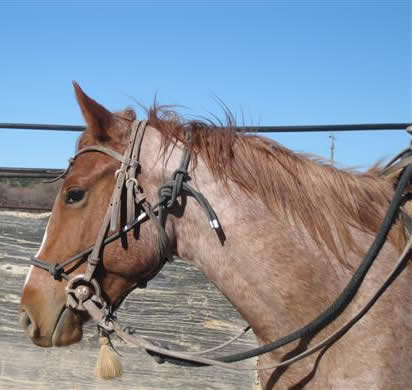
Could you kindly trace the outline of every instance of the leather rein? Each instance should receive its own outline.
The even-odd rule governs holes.
[[[66,306],[73,310],[86,311],[97,323],[99,328],[108,334],[115,333],[125,341],[142,347],[160,362],[167,361],[178,365],[199,366],[213,365],[236,370],[250,370],[232,363],[267,353],[304,337],[312,337],[338,317],[349,304],[355,295],[383,245],[404,199],[404,193],[412,176],[412,165],[406,165],[400,178],[393,198],[378,234],[363,261],[337,299],[320,315],[303,327],[271,343],[241,353],[213,358],[202,357],[203,354],[213,352],[231,343],[247,331],[248,326],[237,336],[217,347],[198,352],[172,351],[156,342],[128,332],[120,326],[112,310],[103,297],[100,285],[94,276],[97,268],[102,261],[101,253],[105,245],[118,239],[145,221],[152,220],[158,232],[160,247],[160,259],[158,271],[169,258],[168,237],[165,229],[166,211],[174,207],[177,197],[185,195],[194,197],[207,215],[211,228],[218,232],[221,228],[216,215],[207,199],[189,184],[188,168],[190,161],[190,150],[185,146],[180,167],[173,174],[171,180],[158,189],[158,202],[152,206],[146,199],[138,181],[140,150],[148,121],[132,121],[130,138],[123,155],[108,147],[97,145],[86,147],[78,151],[73,158],[69,160],[69,166],[55,181],[67,175],[79,155],[89,152],[103,153],[119,161],[121,166],[116,172],[116,184],[102,224],[96,238],[95,244],[59,264],[31,257],[32,265],[47,271],[56,280],[67,280],[65,291],[67,297]],[[275,365],[255,369],[273,369],[291,364],[313,353],[334,343],[362,318],[407,265],[410,257],[412,238],[410,238],[397,263],[382,285],[354,317],[343,325],[326,339],[287,360]],[[121,196],[126,190],[127,208],[127,224],[117,229],[121,204]],[[81,263],[87,261],[85,273],[70,278],[69,274]],[[138,287],[145,287],[147,280],[143,280]],[[186,131],[186,137],[190,141],[190,132]]]

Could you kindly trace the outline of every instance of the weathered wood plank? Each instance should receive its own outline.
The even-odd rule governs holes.
[[[0,389],[195,389],[255,389],[255,371],[240,372],[215,368],[184,368],[167,364],[159,365],[142,350],[126,345],[118,340],[113,340],[122,355],[124,374],[122,378],[110,381],[95,379],[94,368],[98,353],[98,345],[95,327],[92,323],[86,325],[84,338],[81,343],[69,347],[44,349],[33,345],[24,335],[18,324],[18,307],[20,294],[29,265],[28,258],[36,252],[43,235],[48,217],[2,212],[0,216],[0,304],[3,312],[0,318]],[[143,335],[180,346],[184,349],[200,350],[212,347],[235,335],[245,324],[238,314],[225,299],[197,270],[179,261],[167,266],[146,289],[134,291],[124,303],[118,313],[121,324],[133,326]],[[249,334],[227,348],[227,353],[246,349],[255,345],[254,334]],[[246,365],[252,369],[256,363],[249,360]]]
[[[44,177],[26,177],[22,174],[19,174],[20,177],[0,177],[0,209],[13,209],[36,210],[51,210],[58,191],[61,185],[61,180],[53,183],[44,183],[45,180],[50,180],[50,174],[44,174]]]

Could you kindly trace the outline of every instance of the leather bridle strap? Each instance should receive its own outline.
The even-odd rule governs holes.
[[[391,159],[383,168],[380,173],[381,176],[390,176],[404,168],[412,163],[412,141],[410,146],[406,148]]]
[[[139,195],[141,190],[139,187],[137,177],[137,173],[138,165],[132,165],[129,170],[128,177],[126,181],[127,199],[127,224],[131,224],[136,215],[136,210],[135,206],[137,202],[136,201],[140,202],[140,199],[138,199],[138,193]],[[140,157],[140,152],[146,126],[146,121],[142,121],[139,125],[140,131],[139,129],[137,133],[137,137],[132,148],[131,161],[139,161]]]
[[[88,265],[84,274],[84,280],[90,282],[97,266],[101,260],[100,254],[108,229],[111,231],[115,231],[118,222],[120,206],[121,196],[125,183],[126,178],[128,178],[128,171],[129,167],[134,167],[134,173],[136,172],[136,168],[139,164],[137,160],[133,158],[132,153],[137,156],[139,152],[135,149],[140,149],[141,142],[136,146],[136,139],[138,132],[142,133],[140,137],[140,141],[143,137],[143,134],[147,124],[147,121],[138,122],[134,121],[131,127],[131,133],[127,147],[122,159],[120,168],[116,172],[116,182],[114,190],[102,224],[98,234],[91,254],[88,259]]]
[[[147,125],[147,121],[133,121],[131,128],[131,132],[128,144],[124,153],[120,168],[116,172],[116,182],[110,206],[112,208],[112,212],[110,222],[110,231],[115,231],[118,221],[121,195],[126,181],[129,177],[133,178],[135,177],[128,174],[128,169],[133,167],[135,172],[139,163],[137,159],[134,159],[132,155],[138,156],[138,149],[140,149],[141,142],[136,145],[136,139],[138,132],[143,133]],[[144,138],[142,133],[140,139]]]
[[[48,263],[42,260],[37,259],[34,255],[31,258],[31,264],[48,272],[49,272],[54,279],[58,280],[62,279],[69,280],[68,274],[64,272],[64,269],[74,263],[80,261],[81,263],[85,261],[87,256],[92,252],[94,246],[91,246],[66,260],[62,263],[59,264],[55,263]],[[103,244],[104,246],[118,239],[121,235],[127,233],[145,220],[149,219],[146,213],[141,213],[133,222],[129,224],[124,226],[117,232],[113,233],[104,239]]]
[[[76,158],[82,154],[89,152],[100,152],[105,154],[121,162],[123,161],[123,155],[119,153],[112,149],[105,147],[101,145],[95,145],[86,147],[78,151],[73,157],[69,158],[67,167],[61,174],[50,180],[43,181],[46,183],[52,183],[65,178],[70,171],[74,163]],[[127,163],[131,163],[128,160]]]

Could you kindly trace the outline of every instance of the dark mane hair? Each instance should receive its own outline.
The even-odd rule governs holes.
[[[192,150],[194,164],[200,156],[217,180],[221,182],[229,189],[231,183],[235,184],[251,197],[257,197],[262,200],[270,212],[283,212],[289,220],[302,223],[312,237],[319,245],[323,242],[331,252],[337,256],[341,262],[346,263],[344,257],[349,250],[361,251],[356,246],[351,231],[352,227],[362,232],[375,234],[379,228],[392,194],[392,184],[379,177],[377,168],[364,173],[338,169],[329,164],[306,154],[295,153],[273,141],[264,137],[236,132],[234,125],[233,116],[227,113],[225,128],[210,121],[185,121],[175,111],[155,105],[148,111],[149,124],[159,131],[163,138],[163,151],[179,140]],[[399,249],[405,239],[404,230],[398,227],[390,234],[390,240]],[[185,132],[188,128],[191,132],[191,141],[185,140]]]

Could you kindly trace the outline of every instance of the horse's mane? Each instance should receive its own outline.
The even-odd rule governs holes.
[[[365,173],[338,169],[327,163],[308,155],[294,152],[265,137],[241,133],[235,131],[233,118],[229,112],[224,128],[221,123],[216,124],[210,121],[185,121],[174,111],[154,105],[148,112],[149,123],[161,133],[163,141],[163,150],[179,141],[191,148],[194,164],[200,156],[217,180],[223,183],[229,190],[232,182],[251,197],[259,197],[271,212],[280,210],[295,224],[300,221],[311,236],[319,244],[324,243],[342,262],[348,250],[360,251],[351,232],[354,228],[360,231],[374,234],[378,231],[392,194],[392,184],[378,177],[378,169],[372,169]],[[404,241],[403,229],[396,229],[398,234],[392,233],[389,238],[398,249]],[[184,135],[188,129],[191,133],[191,139],[187,140]]]

